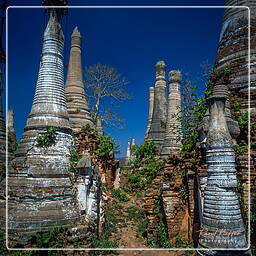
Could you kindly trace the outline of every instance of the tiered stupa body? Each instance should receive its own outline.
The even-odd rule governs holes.
[[[72,188],[68,173],[69,167],[70,148],[73,146],[72,131],[69,123],[64,90],[63,57],[62,50],[63,52],[64,38],[56,9],[50,9],[50,17],[44,33],[42,55],[40,63],[39,72],[33,104],[18,148],[15,155],[16,157],[9,166],[8,193],[9,193],[8,208],[9,214],[8,218],[9,240],[23,244],[27,242],[27,233],[50,229],[57,225],[65,226],[74,225],[78,216],[73,199]],[[55,142],[49,146],[39,146],[37,142],[37,138],[42,135],[49,126],[53,127],[57,130]]]
[[[152,119],[153,112],[154,102],[154,87],[150,87],[149,90],[149,106],[148,121],[146,131],[145,139],[149,138],[148,137],[149,132],[151,127]]]
[[[149,131],[148,138],[153,140],[159,148],[162,146],[164,140],[165,134],[165,127],[167,111],[166,85],[166,65],[164,61],[158,61],[156,64],[156,81],[155,85],[153,113],[152,118],[151,127]]]
[[[81,35],[76,26],[71,37],[71,44],[70,57],[68,69],[66,85],[65,92],[67,100],[67,107],[71,128],[75,131],[79,131],[82,127],[87,125],[94,126],[89,110],[84,88],[84,85],[82,71],[81,46]]]
[[[242,111],[246,111],[248,107],[248,30],[248,8],[226,8],[224,11],[224,16],[220,39],[217,56],[216,65],[217,68],[222,68],[229,64],[232,68],[231,81],[229,88],[231,92],[231,103],[236,102],[240,102]],[[251,63],[250,67],[251,71],[251,93],[253,97],[251,99],[251,107],[256,112],[256,38],[256,0],[224,0],[225,6],[249,6],[251,13],[251,21],[250,19],[251,27],[251,35],[250,39],[251,43]]]
[[[162,157],[165,158],[169,156],[172,149],[177,150],[180,148],[181,144],[180,138],[181,134],[180,130],[181,128],[181,124],[179,119],[178,118],[179,114],[181,110],[181,97],[180,93],[181,81],[181,73],[178,71],[172,70],[174,71],[170,71],[169,76],[169,91],[168,102],[167,117],[166,124],[165,137],[163,147],[161,154]]]
[[[210,107],[210,120],[209,131],[207,135],[206,144],[207,180],[207,185],[204,191],[203,215],[199,243],[199,248],[247,248],[245,229],[241,213],[239,201],[236,190],[237,186],[237,182],[235,160],[235,154],[232,148],[233,144],[228,129],[225,114],[225,102],[228,97],[228,88],[224,85],[218,85],[214,87],[213,96],[209,99]],[[197,255],[242,255],[243,252],[231,253],[227,251],[220,252],[216,251],[199,251]]]

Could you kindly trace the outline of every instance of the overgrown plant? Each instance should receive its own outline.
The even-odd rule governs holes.
[[[187,79],[181,88],[182,100],[182,105],[180,110],[178,114],[174,114],[172,117],[177,119],[181,122],[181,127],[173,125],[171,128],[174,133],[178,134],[177,141],[181,142],[182,146],[181,151],[181,155],[188,152],[192,154],[195,159],[198,155],[199,157],[199,152],[197,148],[197,144],[200,140],[199,127],[205,115],[208,108],[208,100],[212,93],[212,89],[214,85],[218,82],[222,81],[226,84],[232,71],[231,66],[227,66],[221,69],[212,69],[204,75],[208,80],[205,84],[206,88],[205,92],[203,96],[197,96],[196,91],[198,87],[195,82],[193,82],[189,79]]]
[[[135,157],[134,159],[129,162],[129,165],[133,167],[135,169],[129,173],[128,176],[128,184],[130,188],[133,192],[144,189],[148,184],[150,184],[162,167],[163,163],[156,158],[157,154],[157,150],[156,146],[154,142],[150,140],[145,140],[140,146],[136,146],[134,153]]]
[[[48,147],[54,144],[55,144],[56,140],[57,132],[56,128],[51,126],[48,126],[45,131],[44,134],[38,136],[36,140],[37,143],[36,146],[41,147]]]

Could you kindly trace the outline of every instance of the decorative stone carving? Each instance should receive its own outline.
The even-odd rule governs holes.
[[[165,128],[164,126],[166,122],[167,108],[166,86],[166,65],[164,61],[158,61],[155,66],[156,70],[156,80],[155,85],[154,102],[152,120],[151,124],[151,128],[149,131],[148,138],[153,140],[159,148],[162,146],[164,140],[165,132]]]
[[[81,39],[82,41],[81,35],[76,26],[72,34],[71,39],[71,43],[70,58],[69,62],[65,92],[67,100],[67,107],[71,128],[75,131],[79,131],[82,127],[87,125],[94,126],[89,110],[87,101],[84,89],[84,85],[82,73],[81,45]]]
[[[180,133],[181,124],[179,119],[178,121],[178,116],[180,112],[181,108],[181,98],[180,93],[181,79],[181,75],[180,71],[176,71],[174,70],[169,72],[169,91],[168,102],[167,117],[165,133],[165,137],[163,147],[161,154],[161,157],[166,158],[169,156],[172,149],[179,149],[181,145],[180,138],[181,134]]]

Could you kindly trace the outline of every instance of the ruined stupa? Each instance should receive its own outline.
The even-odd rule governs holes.
[[[152,118],[153,114],[154,98],[154,87],[149,87],[149,106],[148,119],[145,138],[146,140],[148,137],[149,132],[151,128]]]
[[[81,45],[82,38],[80,33],[77,27],[74,28],[71,38],[71,46],[69,63],[68,68],[66,85],[65,89],[65,93],[67,100],[67,107],[71,128],[75,131],[79,131],[84,126],[88,124],[92,127],[94,126],[89,110],[84,88],[84,85],[82,71]]]
[[[246,111],[248,107],[248,34],[248,15],[249,13],[247,7],[242,7],[238,8],[224,8],[224,15],[217,55],[216,64],[215,68],[223,68],[229,65],[232,70],[231,73],[231,82],[228,86],[231,93],[231,103],[236,102],[240,102],[242,110]],[[225,6],[248,6],[250,9],[251,17],[250,21],[251,27],[250,46],[251,44],[251,64],[250,68],[251,72],[250,84],[251,88],[251,107],[253,111],[256,111],[256,74],[254,71],[256,67],[256,61],[255,63],[254,58],[256,39],[256,4],[255,0],[224,0]]]
[[[164,140],[165,134],[166,117],[167,113],[167,108],[166,87],[166,65],[164,61],[158,61],[155,66],[156,70],[156,79],[154,91],[154,101],[152,119],[151,126],[148,135],[148,139],[152,139],[160,149],[161,145],[162,146]]]
[[[237,186],[237,182],[235,160],[235,155],[231,136],[230,136],[226,120],[225,111],[225,103],[228,97],[228,90],[225,85],[219,84],[214,87],[213,94],[209,100],[210,107],[209,108],[210,120],[209,129],[206,140],[206,149],[207,175],[207,184],[204,193],[203,213],[199,241],[199,248],[237,248],[241,249],[247,247],[246,234],[240,208],[239,200],[236,190]],[[242,254],[225,251],[221,252],[217,251],[198,251],[198,255],[244,255]]]
[[[72,132],[69,122],[64,91],[63,56],[64,35],[61,28],[60,21],[63,9],[57,9],[49,8],[49,20],[43,36],[43,43],[37,83],[32,107],[18,148],[15,155],[16,156],[9,166],[8,193],[9,193],[8,208],[8,223],[9,245],[18,244],[25,245],[28,240],[27,236],[32,232],[50,229],[57,225],[68,226],[75,225],[78,216],[74,202],[71,188],[72,188],[69,176],[69,164],[70,150],[73,145]],[[50,144],[44,144],[44,138],[50,138],[53,140]]]
[[[181,81],[181,75],[180,71],[173,70],[169,72],[169,89],[168,104],[167,115],[165,135],[162,152],[161,153],[161,157],[165,158],[169,156],[172,149],[178,150],[180,148],[181,144],[181,123],[179,119],[179,115],[181,110],[181,97],[180,93]]]

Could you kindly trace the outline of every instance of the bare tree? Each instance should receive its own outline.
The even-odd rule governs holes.
[[[126,91],[126,85],[128,84],[128,80],[119,73],[117,72],[116,68],[99,63],[94,65],[87,67],[85,71],[85,85],[87,88],[87,92],[91,108],[91,112],[93,117],[95,121],[100,118],[106,126],[114,126],[120,128],[124,125],[124,120],[118,113],[118,108],[120,103],[130,98],[130,95]]]

